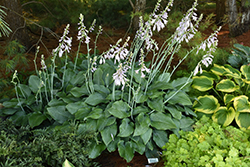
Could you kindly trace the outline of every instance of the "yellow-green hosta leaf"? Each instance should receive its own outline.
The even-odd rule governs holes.
[[[227,71],[225,67],[223,66],[219,66],[221,65],[214,64],[214,67],[211,68],[211,71],[215,74],[220,76],[226,73]]]
[[[62,167],[73,167],[75,166],[66,159],[63,164]]]
[[[223,99],[225,104],[229,104],[228,103],[233,101],[235,97],[234,95],[230,94],[225,94],[224,98]]]
[[[240,95],[242,96],[235,97],[234,102],[233,104],[236,111],[237,112],[246,112],[250,113],[250,104],[248,100],[248,97],[244,95]]]
[[[219,104],[217,99],[214,96],[210,95],[206,95],[204,96],[199,96],[197,101],[195,101],[193,107],[196,111],[208,114],[211,114],[217,111],[220,106],[220,104]]]
[[[221,107],[213,114],[212,119],[219,124],[225,126],[229,126],[227,125],[231,124],[235,117],[235,111],[233,107],[230,107],[229,109],[226,107]]]
[[[245,78],[245,79],[242,80],[248,84],[250,84],[250,66],[246,65],[243,65],[243,67],[242,65],[240,69]]]
[[[209,72],[205,70],[202,71],[202,76],[205,76],[214,80],[219,80],[220,78],[221,77],[211,72]]]
[[[223,92],[228,92],[228,93],[236,91],[238,88],[239,90],[239,86],[235,86],[237,85],[232,81],[229,79],[224,79],[220,81],[216,86],[216,90]]]
[[[212,87],[213,89],[213,79],[209,78],[205,76],[194,76],[193,78],[193,82],[192,87],[200,91],[206,91],[211,89]]]
[[[250,118],[250,113],[243,113],[237,112],[235,118],[237,125],[241,128],[243,128],[250,129],[250,120],[249,122]]]
[[[226,75],[227,76],[229,76],[233,78],[241,78],[241,73],[239,71],[228,64],[225,64],[224,67],[225,67],[227,72]]]

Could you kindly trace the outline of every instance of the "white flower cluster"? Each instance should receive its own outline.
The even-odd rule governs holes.
[[[147,68],[144,62],[143,50],[141,48],[141,53],[139,63],[139,65],[142,67],[134,71],[138,74],[140,70],[141,73],[141,77],[144,78],[145,76],[144,71],[148,73],[150,72],[150,69]]]
[[[85,38],[85,42],[87,45],[90,41],[90,36],[89,38],[88,33],[94,31],[94,27],[95,27],[96,20],[94,20],[92,24],[89,29],[90,30],[87,30],[85,25],[84,22],[84,17],[81,13],[79,18],[80,20],[81,21],[77,24],[79,25],[78,31],[79,29],[77,39],[81,41],[82,43],[84,38]]]
[[[118,86],[123,85],[122,87],[122,91],[124,89],[125,85],[128,80],[126,77],[126,73],[127,71],[130,67],[128,65],[124,65],[124,67],[122,63],[120,63],[119,66],[118,71],[117,69],[116,73],[113,74],[113,78],[116,86],[117,85]]]
[[[72,41],[72,37],[68,38],[70,37],[67,36],[69,32],[69,23],[64,30],[63,36],[60,38],[59,43],[60,43],[58,47],[57,48],[53,50],[53,54],[57,54],[58,52],[59,57],[62,57],[63,54],[66,50],[69,54],[72,44],[71,46]]]

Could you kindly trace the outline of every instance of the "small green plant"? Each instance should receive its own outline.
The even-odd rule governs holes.
[[[193,77],[193,82],[192,87],[202,92],[204,92],[203,95],[199,96],[193,105],[193,107],[197,113],[198,112],[212,115],[212,119],[216,122],[224,126],[228,126],[230,124],[235,120],[238,126],[242,128],[250,129],[250,103],[248,99],[250,95],[249,85],[250,83],[250,66],[246,65],[241,66],[240,71],[234,68],[229,65],[220,66],[220,65],[215,64],[209,71],[205,71],[199,76]]]
[[[234,44],[235,49],[234,47],[232,53],[228,58],[228,63],[232,66],[238,69],[243,65],[249,65],[250,63],[250,47],[241,45],[242,44]]]
[[[212,167],[216,166],[221,167],[248,167],[250,164],[250,147],[249,136],[244,132],[232,126],[222,127],[207,117],[203,116],[194,126],[194,131],[184,132],[186,131],[180,131],[180,135],[179,139],[175,134],[170,135],[169,140],[163,148],[164,149],[162,156],[164,160],[164,165],[167,167],[192,167],[196,166],[203,167]]]

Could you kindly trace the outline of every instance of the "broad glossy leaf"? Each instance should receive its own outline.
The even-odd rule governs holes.
[[[136,117],[135,122],[135,128],[133,136],[139,136],[143,134],[147,131],[148,131],[150,124],[150,120],[147,114],[146,116],[144,113],[141,113]]]
[[[88,114],[87,118],[97,119],[101,118],[104,114],[103,115],[103,110],[100,108],[93,108],[93,110]]]
[[[96,85],[92,85],[94,86],[94,90],[99,93],[103,95],[105,97],[109,95],[111,93],[109,89],[103,85],[99,85],[95,84]]]
[[[145,95],[144,94],[142,91],[137,92],[134,96],[136,104],[137,103],[142,103],[146,101],[147,101],[147,96]]]
[[[180,120],[182,116],[182,112],[177,109],[174,105],[169,105],[164,108],[169,111],[173,117],[179,120]]]
[[[18,94],[23,96],[23,97],[27,99],[31,94],[31,91],[28,85],[20,84],[18,84]]]
[[[28,124],[28,118],[25,112],[26,111],[18,110],[15,114],[9,117],[11,121],[12,120],[15,124],[17,126],[27,126]]]
[[[128,104],[124,102],[121,100],[119,101],[117,101],[113,103],[111,108],[108,111],[109,113],[118,118],[122,119],[130,116],[130,114],[128,110],[129,108]]]
[[[173,91],[169,92],[169,93],[165,95],[164,100],[165,98],[165,102],[164,103],[168,102],[168,103],[172,104],[176,104],[178,103],[182,105],[192,105],[192,103],[188,95],[184,92],[180,91],[176,93],[176,91]]]
[[[212,87],[213,89],[213,79],[209,78],[205,76],[194,76],[193,78],[193,82],[192,87],[200,91],[207,91],[211,89]]]
[[[162,73],[161,73],[158,78],[159,81],[162,81],[168,83],[170,79],[170,73],[166,72]]]
[[[97,125],[98,131],[102,131],[106,126],[109,126],[115,123],[116,119],[116,118],[112,116],[110,117],[106,118],[108,117],[103,117],[97,120]]]
[[[38,89],[39,90],[41,82],[39,77],[35,75],[31,75],[29,78],[28,84],[29,82],[29,87],[33,93],[37,93]]]
[[[82,133],[90,132],[94,132],[97,131],[97,121],[93,119],[86,119],[88,120],[84,123],[79,125],[78,130],[77,132],[81,134]]]
[[[140,136],[144,143],[146,145],[150,139],[152,135],[153,130],[151,129],[153,128],[149,128],[145,133]]]
[[[189,117],[182,117],[182,119],[180,121],[180,128],[183,129],[187,128],[193,125],[194,121],[194,120]]]
[[[220,104],[219,104],[217,99],[213,96],[211,95],[207,95],[203,96],[199,96],[197,101],[195,101],[193,107],[196,111],[205,113],[207,114],[211,114],[217,111],[220,106]]]
[[[86,103],[92,106],[95,106],[101,103],[105,102],[105,97],[104,97],[99,93],[95,92],[89,96],[85,101]]]
[[[78,85],[78,84],[82,85],[83,84],[85,80],[85,75],[84,77],[85,72],[83,71],[78,72],[80,73],[74,74],[73,72],[73,75],[70,80],[70,83],[73,85]]]
[[[167,115],[161,112],[155,112],[150,115],[151,123],[152,127],[153,127],[159,130],[163,130],[174,129],[176,128],[176,126],[172,119],[170,115]]]
[[[241,78],[241,73],[235,68],[234,68],[228,64],[225,64],[224,67],[225,67],[227,71],[226,76],[229,76],[233,78],[239,78],[237,79]]]
[[[104,85],[104,82],[102,78],[103,76],[103,72],[101,68],[99,68],[94,72],[93,79],[93,83],[99,85]]]
[[[80,120],[82,120],[86,118],[90,112],[92,108],[93,107],[88,106],[86,103],[81,107],[83,108],[78,109],[78,110],[75,114],[75,119]]]
[[[12,115],[19,110],[15,109],[16,108],[2,108],[0,111],[0,116],[2,112],[4,115]]]
[[[243,128],[250,129],[250,120],[249,122],[250,118],[250,113],[243,113],[237,112],[235,118],[237,125],[241,128]]]
[[[225,94],[223,99],[225,104],[229,104],[228,103],[233,101],[235,97],[235,96],[231,94]]]
[[[160,130],[154,130],[153,133],[153,139],[156,144],[159,148],[162,148],[168,141],[168,133],[167,135],[166,131]]]
[[[233,107],[230,107],[229,109],[226,107],[221,107],[213,114],[212,118],[214,122],[216,122],[221,125],[226,126],[230,125],[234,119],[235,117],[235,111]]]
[[[13,108],[17,107],[18,104],[18,100],[15,98],[12,99],[8,101],[4,101],[3,103],[3,106],[6,108]]]
[[[129,141],[125,143],[124,142],[123,140],[120,140],[118,144],[118,149],[119,155],[123,158],[128,162],[129,162],[133,159],[134,155],[134,147],[133,149],[131,141]]]
[[[142,113],[146,113],[150,112],[149,108],[145,106],[139,106],[135,108],[134,107],[132,115],[136,115]]]
[[[109,143],[116,137],[117,133],[117,127],[116,123],[112,125],[104,128],[101,132],[102,139],[106,146],[108,146]]]
[[[28,119],[29,120],[29,124],[31,127],[32,128],[33,128],[40,125],[43,121],[47,119],[47,118],[44,114],[37,112],[35,112],[31,114]]]
[[[119,132],[118,136],[121,137],[127,137],[131,135],[134,131],[134,124],[130,119],[126,118],[122,120],[122,123],[119,127]]]
[[[93,159],[99,156],[100,154],[101,156],[102,150],[103,152],[106,148],[106,147],[104,143],[100,143],[98,144],[94,142],[93,142],[90,147],[89,158],[92,159]]]
[[[66,104],[62,101],[57,99],[53,99],[47,104],[51,107],[56,106],[61,106],[65,105],[66,107]]]
[[[219,66],[221,65],[214,64],[214,65],[211,70],[213,73],[219,76],[220,76],[226,73],[227,72],[225,67],[223,66]]]
[[[79,109],[83,107],[85,103],[84,102],[78,101],[79,102],[71,103],[67,104],[66,107],[68,111],[72,114],[75,114]]]
[[[111,141],[107,147],[107,149],[109,152],[113,152],[117,150],[118,146],[117,147],[118,142],[122,139],[121,138],[117,136],[114,138],[115,139]]]
[[[67,111],[65,109],[67,108],[64,106],[56,106],[54,107],[48,107],[47,109],[50,116],[55,120],[61,124],[70,119],[72,119],[73,116]]]
[[[132,145],[132,147],[134,150],[135,151],[142,155],[144,154],[146,147],[142,140],[140,140],[136,142],[135,141],[131,141]]]
[[[192,79],[188,79],[187,77],[180,77],[182,78],[178,78],[172,81],[172,86],[176,89],[178,90],[179,89],[185,84],[186,84],[182,89],[182,91],[188,91],[189,88],[192,82]]]
[[[239,90],[239,86],[235,86],[237,85],[232,81],[229,79],[224,79],[220,81],[216,86],[216,90],[223,92],[230,93],[236,91],[238,88]]]
[[[250,84],[250,66],[246,65],[243,65],[243,67],[242,65],[240,69],[245,78],[245,79],[242,80],[248,84]]]
[[[244,95],[240,95],[242,96],[235,97],[234,102],[233,104],[236,111],[237,112],[249,112],[250,114],[250,104],[248,100],[248,97]]]
[[[84,86],[80,87],[75,87],[71,89],[70,93],[75,97],[80,97],[84,95],[89,95],[89,92],[85,84]]]
[[[164,107],[163,98],[161,97],[157,98],[155,98],[151,100],[149,98],[147,101],[148,106],[153,110],[159,111],[160,112],[164,112]]]

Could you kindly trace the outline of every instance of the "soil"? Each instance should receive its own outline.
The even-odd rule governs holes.
[[[102,155],[95,159],[94,161],[98,162],[104,167],[129,167],[127,166],[134,167],[160,167],[164,166],[162,161],[156,164],[148,164],[147,158],[143,155],[136,153],[132,161],[128,163],[123,159],[119,155],[117,151],[112,153],[104,152],[103,151]],[[99,38],[97,43],[97,47],[100,53],[107,51],[110,46],[110,44],[114,45],[118,39],[123,38],[126,33],[126,29],[113,29],[108,27],[104,27],[103,34]],[[250,31],[247,32],[235,38],[230,38],[229,35],[228,25],[224,25],[218,35],[219,42],[218,47],[230,50],[233,46],[234,43],[239,43],[250,47]],[[46,34],[42,39],[44,46],[41,42],[39,45],[41,46],[39,55],[44,54],[48,58],[51,54],[52,50],[58,46],[58,39],[54,38],[51,34]],[[73,54],[76,53],[78,46],[78,41],[76,41],[77,28],[71,28],[69,36],[74,37],[73,41],[72,50]],[[31,71],[34,70],[33,60],[34,58],[34,52],[27,53],[30,60],[29,70]],[[55,31],[60,37],[64,29],[65,25],[63,25]],[[31,33],[31,37],[36,43],[40,36],[35,34]],[[158,36],[156,41],[161,42],[165,40],[162,36]],[[86,53],[86,47],[82,47],[81,50],[82,53]],[[209,30],[204,31],[209,35],[213,31]],[[1,46],[5,46],[5,41],[1,41],[0,44]],[[92,40],[90,48],[95,48]],[[3,49],[1,49],[0,52],[1,56],[0,57],[1,59],[3,54]],[[96,36],[91,36],[91,39],[94,40]],[[39,59],[38,59],[36,64],[40,64]],[[130,35],[132,34],[127,34]]]

